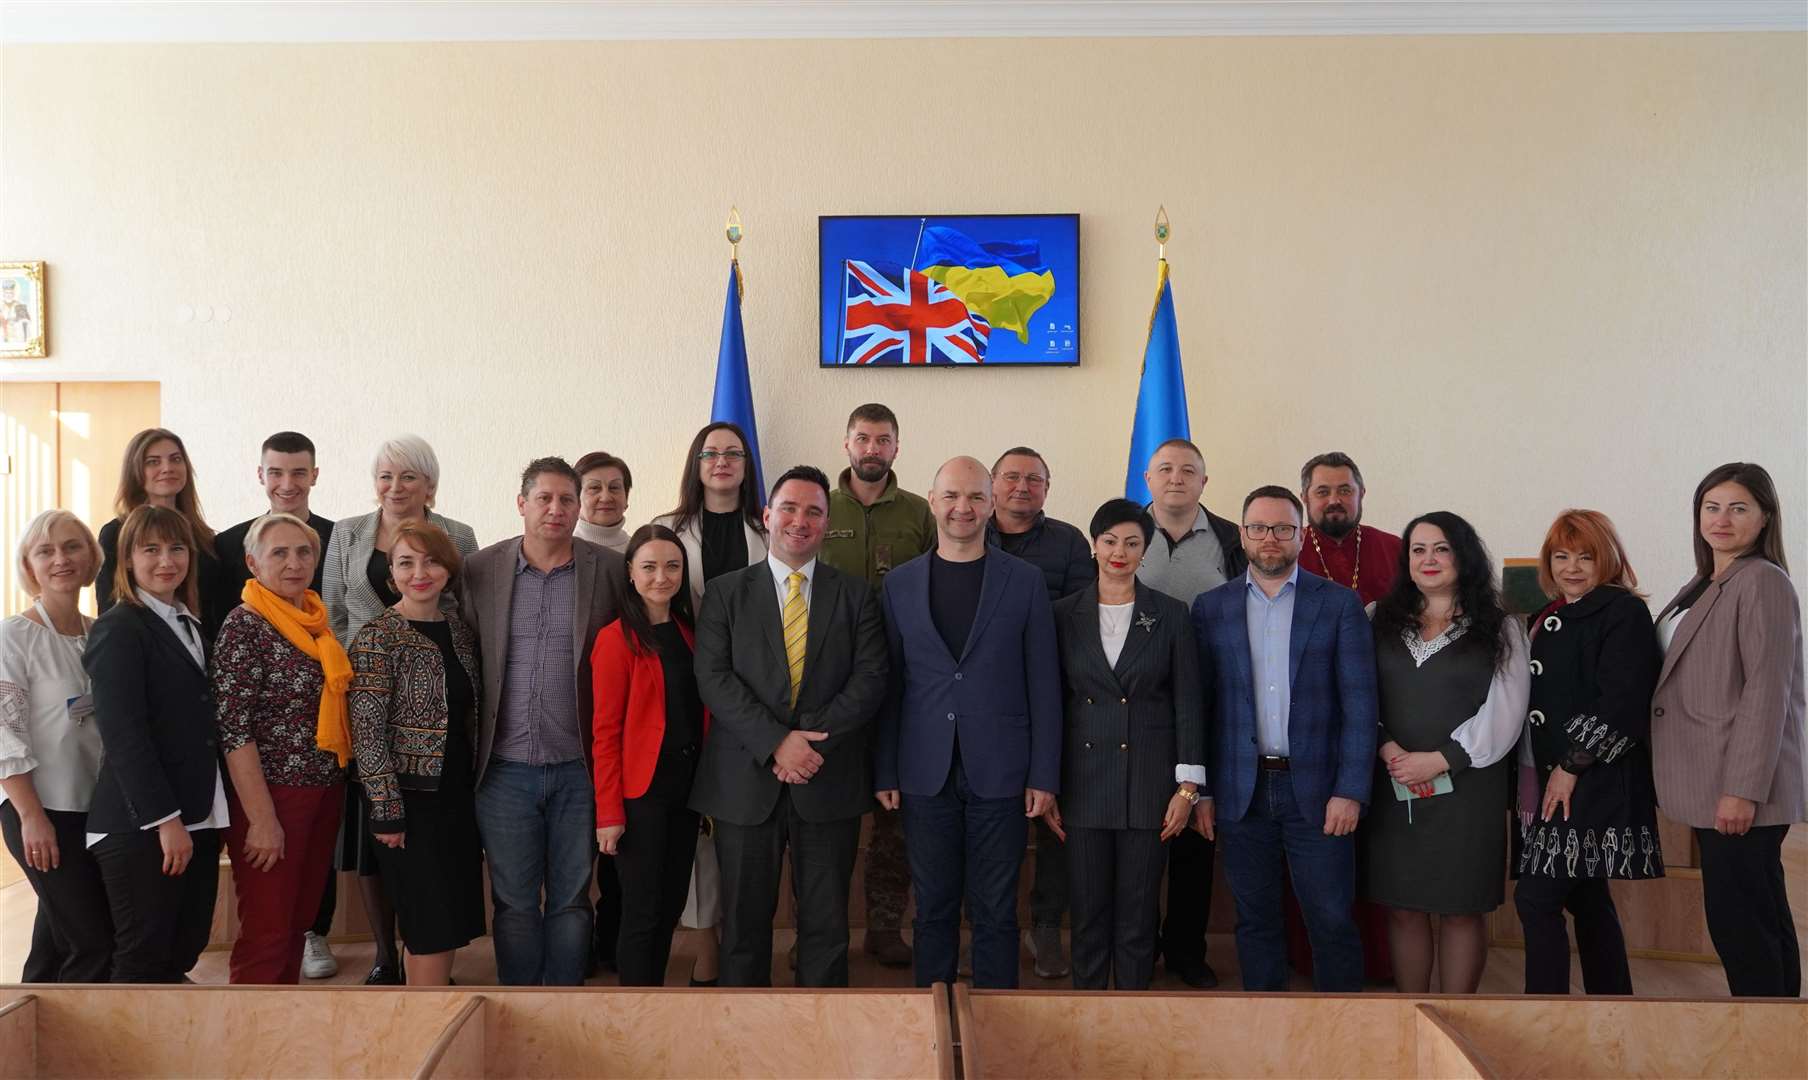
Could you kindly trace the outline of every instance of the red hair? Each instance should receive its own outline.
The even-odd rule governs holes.
[[[1551,554],[1558,548],[1590,555],[1595,563],[1598,584],[1619,586],[1638,596],[1638,578],[1625,557],[1623,545],[1610,519],[1598,511],[1581,509],[1567,509],[1558,515],[1547,533],[1539,555],[1538,579],[1541,590],[1549,597],[1557,598],[1559,590],[1550,571]]]

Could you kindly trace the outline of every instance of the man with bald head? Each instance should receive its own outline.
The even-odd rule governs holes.
[[[1055,627],[1043,575],[1036,567],[985,543],[992,507],[992,478],[983,463],[959,456],[939,468],[928,498],[938,531],[935,549],[894,569],[884,580],[883,605],[894,686],[882,711],[875,760],[877,799],[888,808],[902,808],[916,909],[914,925],[915,975],[918,986],[955,981],[963,895],[973,927],[973,985],[978,988],[1016,988],[1018,980],[1017,888],[1029,820],[1046,813],[1058,789],[1062,719]]]

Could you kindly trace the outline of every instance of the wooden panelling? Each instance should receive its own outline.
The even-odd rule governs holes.
[[[1500,1077],[1563,1077],[1576,1078],[1658,1077],[1799,1078],[1808,1074],[1808,1003],[1773,1001],[1695,1001],[1448,998],[1437,1001],[1435,1006],[1453,1028],[1464,1034]]]
[[[415,1080],[480,1080],[487,1075],[484,1011],[486,999],[480,995],[471,997],[440,1034],[415,1074]]]
[[[223,988],[197,987],[121,987],[38,987],[38,1076],[47,1078],[140,1077],[392,1077],[413,1075],[439,1034],[472,994],[432,990]]]
[[[38,514],[59,505],[57,489],[57,433],[56,420],[57,383],[0,381],[0,551],[5,557],[0,560],[0,617],[13,615],[29,607],[32,600],[23,588],[16,562],[17,545],[27,525]]]
[[[1294,995],[1247,996],[1211,993],[1090,993],[966,991],[957,987],[957,1021],[965,1077],[975,1080],[986,1078],[1193,1077],[1322,1076],[1394,1078],[1415,1072],[1415,1017],[1410,1000],[1380,995],[1307,997]]]
[[[1422,1004],[1416,1007],[1415,1033],[1416,1075],[1423,1080],[1490,1080],[1497,1075],[1464,1035],[1452,1027],[1434,1006]]]
[[[26,1080],[37,1076],[36,999],[32,994],[0,996],[0,1044],[0,1080]]]
[[[614,990],[519,992],[493,991],[485,1014],[491,1076],[730,1077],[941,1077],[944,1060],[936,1044],[936,991],[754,991]]]

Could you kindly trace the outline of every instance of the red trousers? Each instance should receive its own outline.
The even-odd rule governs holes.
[[[268,786],[284,839],[284,854],[270,870],[258,870],[251,865],[244,848],[249,823],[235,793],[229,793],[230,823],[225,834],[237,902],[239,929],[230,957],[230,982],[234,984],[298,984],[306,931],[313,925],[332,860],[345,795],[342,783],[326,787]]]

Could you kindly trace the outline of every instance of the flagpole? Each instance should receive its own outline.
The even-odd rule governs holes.
[[[744,286],[738,261],[738,245],[744,234],[738,210],[732,204],[725,228],[725,235],[731,246],[731,266],[735,276],[737,295],[744,295]]]
[[[919,231],[913,251],[912,259],[908,268],[909,270],[914,271],[916,262],[920,251],[920,245],[922,237],[926,229],[926,217],[920,219]]]
[[[1158,211],[1154,225],[1154,235],[1158,243],[1158,278],[1155,291],[1155,303],[1151,312],[1149,328],[1146,338],[1153,333],[1154,323],[1159,311],[1162,293],[1167,281],[1168,267],[1165,258],[1165,246],[1171,235],[1171,226],[1165,211],[1165,205],[1158,205]]]

